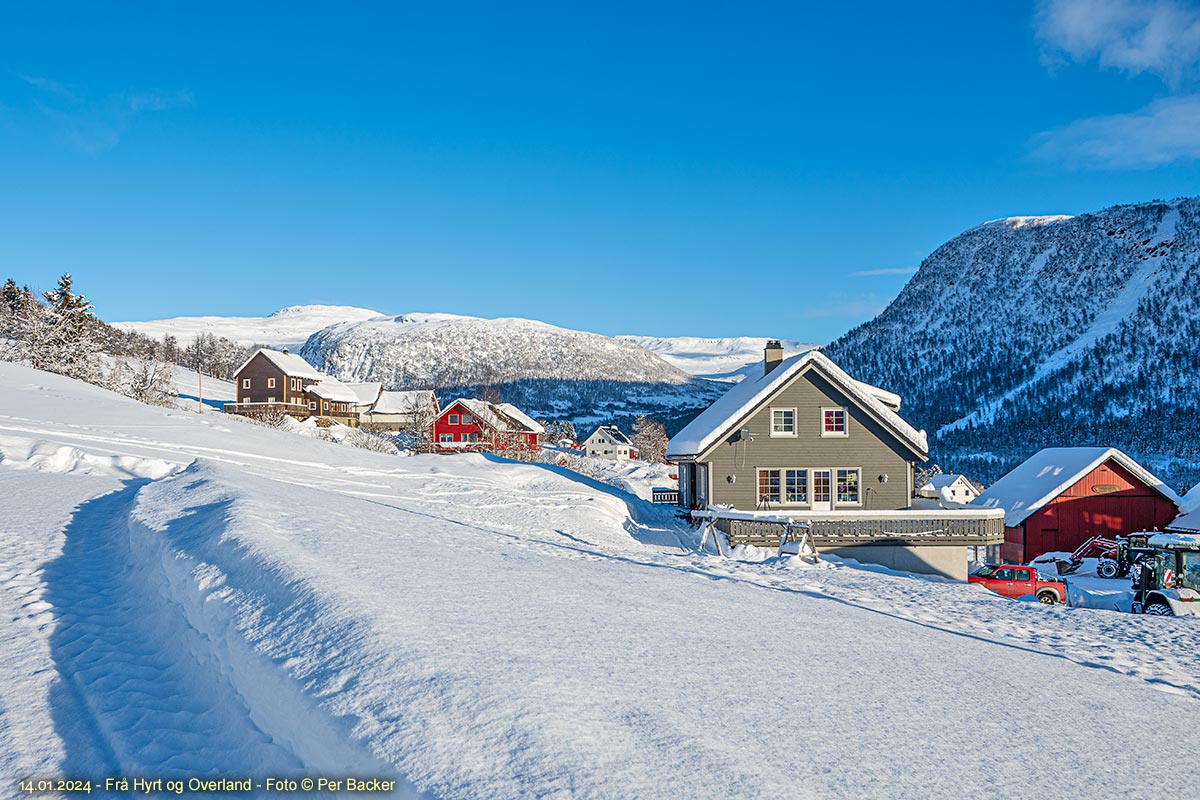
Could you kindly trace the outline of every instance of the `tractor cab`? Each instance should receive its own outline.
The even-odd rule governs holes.
[[[1147,544],[1154,556],[1141,559],[1134,580],[1134,612],[1156,615],[1200,615],[1200,535],[1186,534],[1156,533],[1147,538]]]

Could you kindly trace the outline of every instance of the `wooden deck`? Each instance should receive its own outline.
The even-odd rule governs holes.
[[[755,519],[735,513],[726,517],[715,511],[714,524],[728,539],[731,546],[748,545],[777,548],[787,528],[809,529],[811,542],[818,547],[835,547],[859,544],[936,546],[940,545],[981,546],[1001,544],[1004,540],[1003,511],[981,508],[981,510],[864,512],[813,512],[788,518]]]

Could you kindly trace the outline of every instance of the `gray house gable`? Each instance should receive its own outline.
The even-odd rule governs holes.
[[[927,458],[923,433],[917,432],[875,398],[864,399],[865,389],[823,355],[812,353],[790,359],[765,376],[754,378],[760,386],[735,387],[728,397],[716,402],[708,420],[700,419],[672,440],[671,449],[679,463],[681,498],[687,505],[728,504],[743,511],[761,508],[851,508],[878,510],[906,508],[911,504],[913,463]],[[841,431],[826,431],[825,411],[832,412]],[[803,498],[803,502],[788,502],[787,483],[793,499]],[[834,496],[826,503],[821,500],[826,491]],[[763,487],[772,501],[763,502]],[[681,451],[698,450],[693,456]]]

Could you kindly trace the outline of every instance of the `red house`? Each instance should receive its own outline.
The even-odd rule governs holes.
[[[444,452],[459,450],[496,452],[514,450],[531,453],[539,448],[538,437],[545,429],[510,403],[494,404],[474,399],[457,399],[440,412],[435,422],[434,435],[437,448]]]
[[[1008,563],[1027,563],[1046,552],[1071,552],[1092,536],[1102,535],[1107,537],[1163,528],[1179,514],[1182,501],[1169,487],[1123,452],[1114,448],[1048,448],[1039,452],[988,488],[971,505],[1005,509],[1005,532],[1002,559]]]

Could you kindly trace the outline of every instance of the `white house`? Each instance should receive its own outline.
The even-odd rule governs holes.
[[[969,481],[964,475],[958,474],[933,474],[927,483],[918,490],[918,496],[950,503],[966,504],[972,502],[980,493],[976,486]]]
[[[586,455],[617,460],[629,460],[638,458],[637,450],[627,436],[614,425],[602,425],[586,439],[581,444],[581,448]]]

